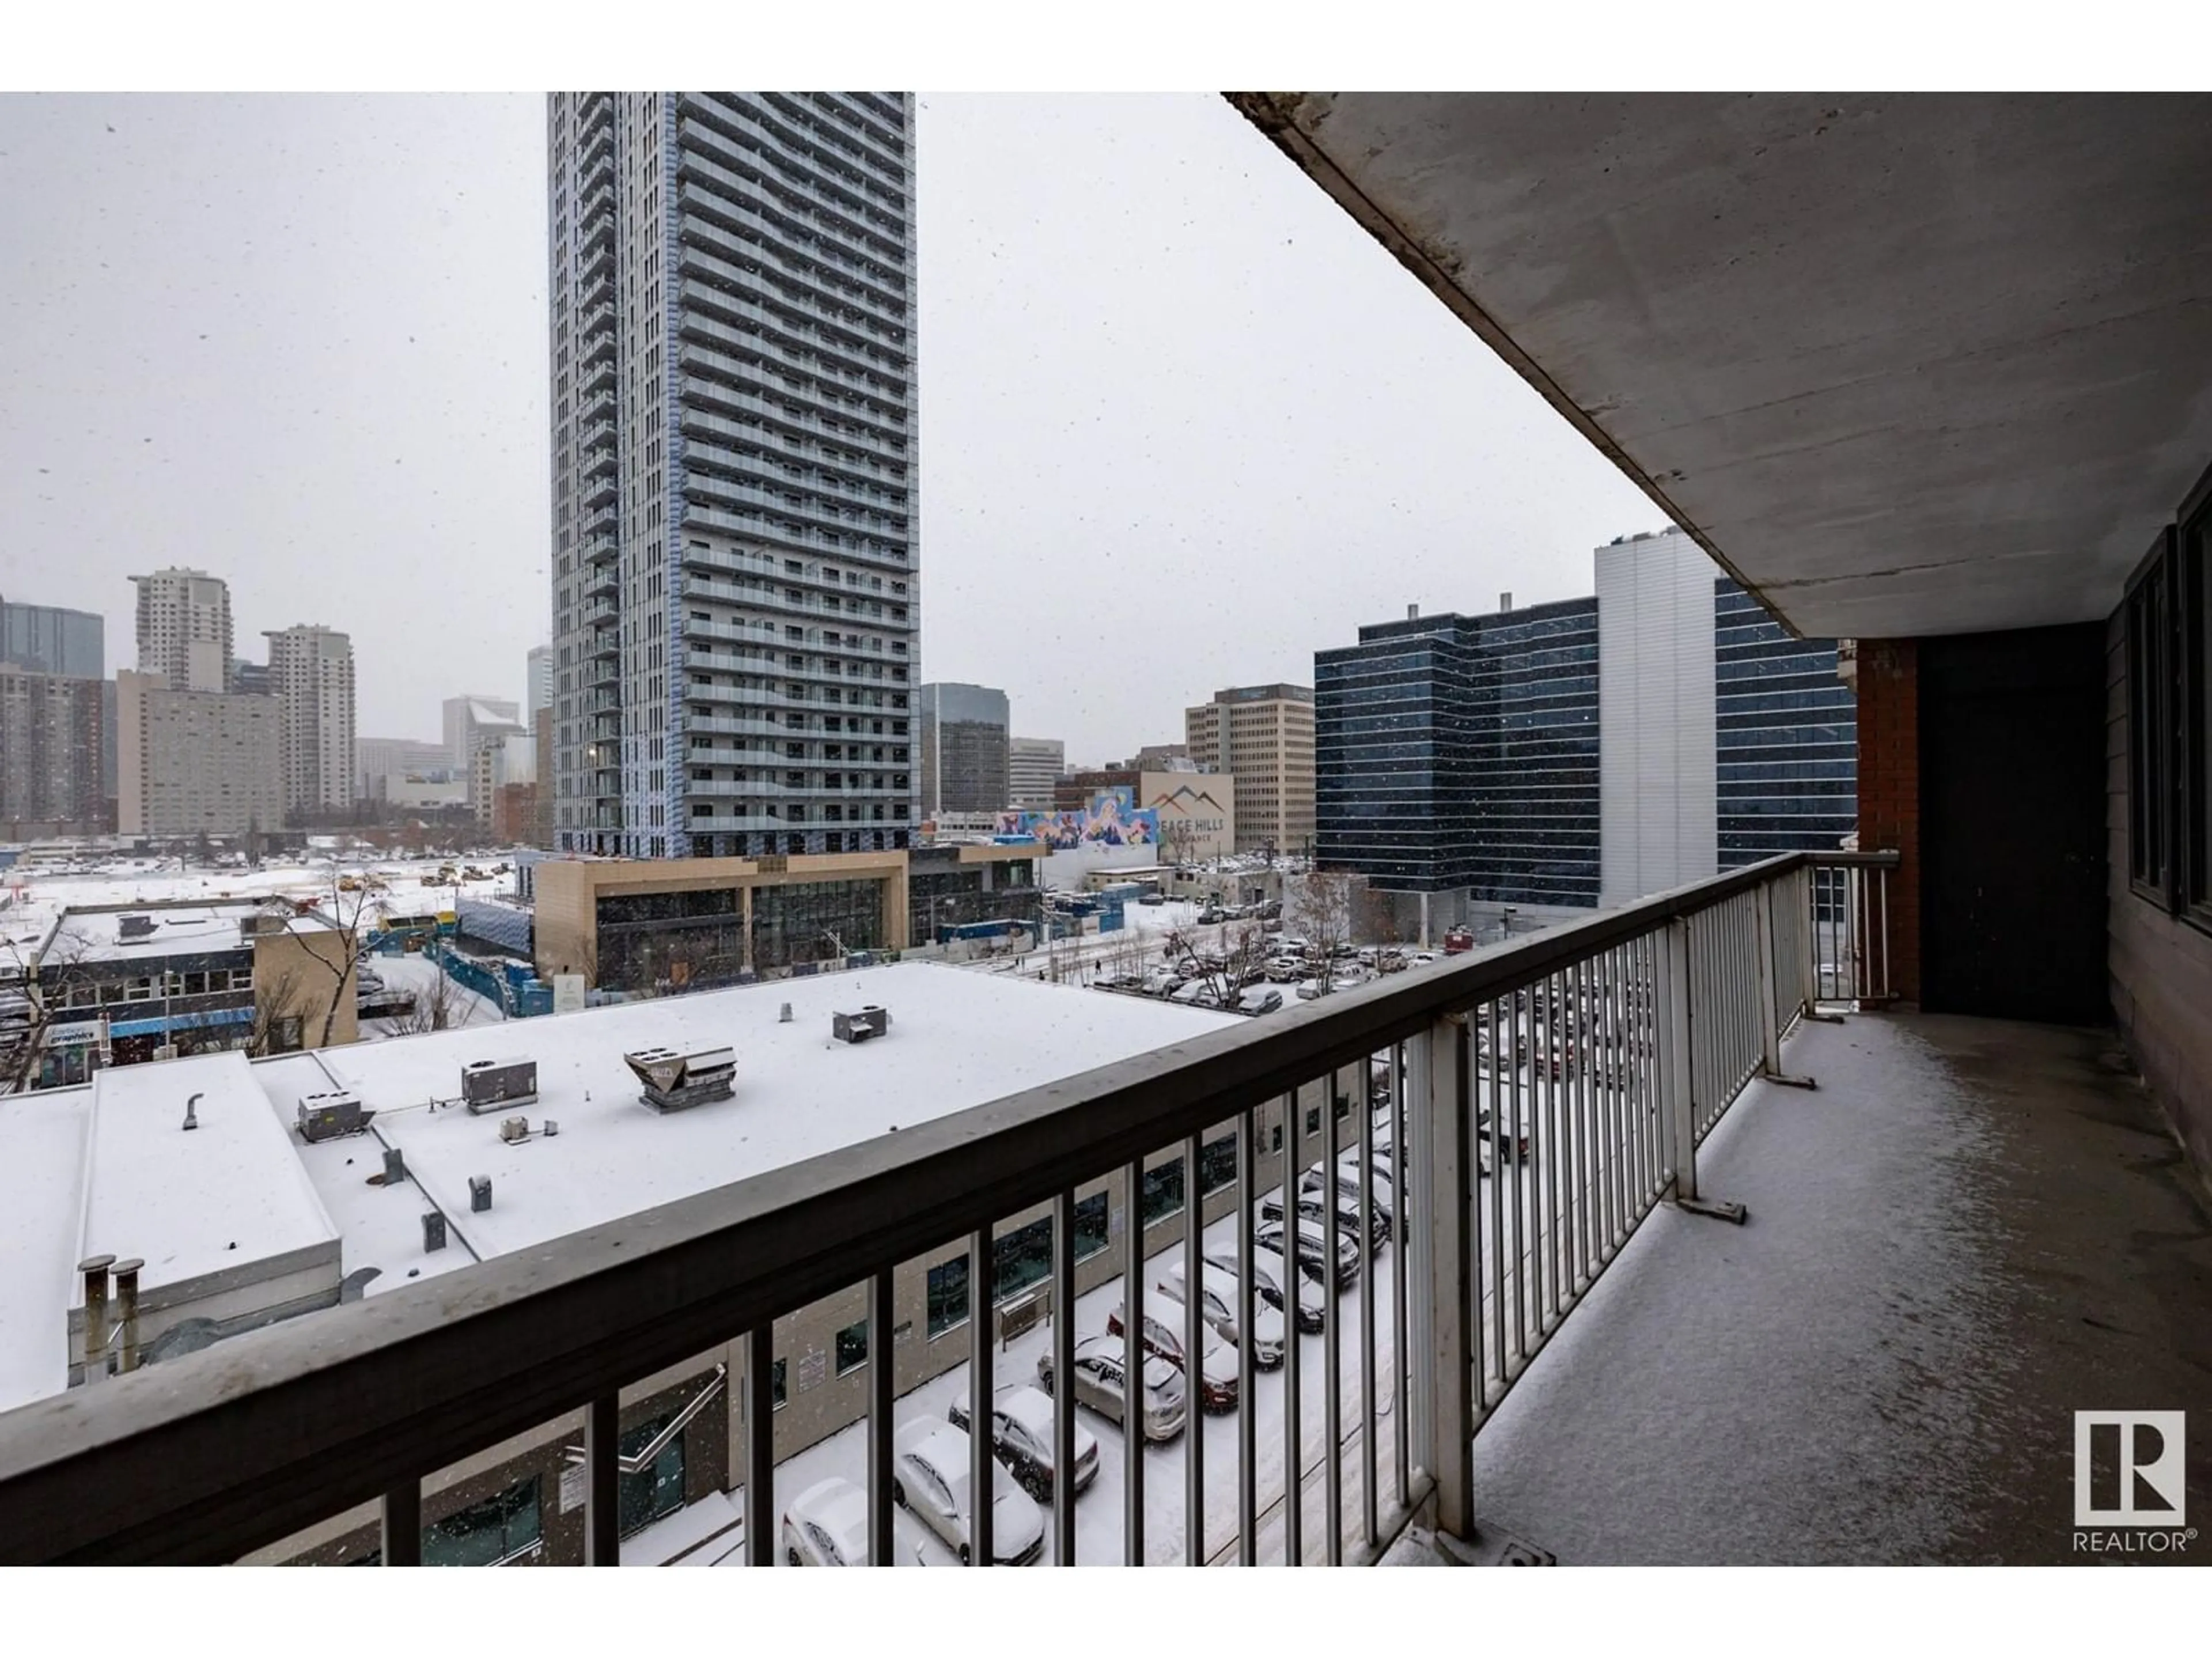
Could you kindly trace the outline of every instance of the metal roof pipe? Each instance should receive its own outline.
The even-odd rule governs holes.
[[[118,1372],[126,1373],[137,1370],[140,1360],[138,1291],[140,1272],[144,1264],[142,1259],[132,1258],[114,1264],[119,1334]]]
[[[107,1376],[107,1313],[108,1270],[116,1259],[111,1255],[96,1255],[80,1261],[79,1270],[83,1275],[84,1316],[83,1381],[88,1386]]]

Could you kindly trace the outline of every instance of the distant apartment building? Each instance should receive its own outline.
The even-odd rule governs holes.
[[[104,744],[105,681],[33,671],[0,661],[0,838],[13,840],[100,834],[108,829],[100,762]]]
[[[550,708],[553,703],[554,669],[553,650],[550,646],[532,647],[526,654],[526,691],[524,712],[525,721],[533,721],[539,710]]]
[[[105,678],[104,619],[100,614],[59,607],[20,603],[0,599],[0,663],[9,663],[28,671],[53,676],[97,680]]]
[[[1600,613],[1603,826],[1601,902],[1620,903],[1785,851],[1833,849],[1856,829],[1856,702],[1838,676],[1836,641],[1792,638],[1685,533],[1674,529],[1621,538],[1595,551]]]
[[[1314,834],[1314,692],[1310,687],[1278,684],[1222,690],[1209,702],[1186,709],[1187,750],[1199,771],[1234,775],[1236,781],[1236,815],[1239,850],[1306,851]]]
[[[916,408],[914,99],[904,92],[555,92],[547,101],[555,813],[562,848],[642,858],[815,854],[904,848],[915,822],[913,699],[917,678],[919,524],[913,501]]]
[[[283,828],[286,817],[281,757],[281,702],[277,698],[169,689],[158,676],[125,671],[118,674],[118,833],[172,839],[204,835],[228,837]]]
[[[1066,768],[1065,744],[1060,740],[1011,737],[1008,741],[1008,797],[1006,805],[1015,809],[1044,811],[1053,808],[1054,787]]]
[[[230,690],[240,695],[274,696],[277,693],[271,677],[271,665],[258,664],[246,659],[234,659],[230,667]]]
[[[113,684],[107,676],[105,650],[105,619],[100,614],[60,607],[0,600],[0,665],[10,664],[35,673],[102,682],[98,774],[100,792],[105,802],[112,802],[116,792],[115,712]],[[111,810],[103,805],[99,814],[104,821]]]
[[[938,814],[996,811],[1009,802],[1010,720],[1008,698],[1002,690],[958,683],[929,683],[918,687],[921,813],[926,818]]]
[[[534,808],[534,798],[507,793],[525,787],[533,790],[538,781],[538,744],[534,732],[520,731],[482,736],[471,763],[467,798],[479,825],[504,839],[518,839]]]
[[[301,625],[267,632],[270,657],[267,679],[280,705],[280,759],[288,812],[322,813],[349,811],[356,797],[355,665],[349,635],[319,625]]]
[[[474,754],[485,737],[501,737],[526,729],[519,705],[513,701],[467,694],[444,701],[443,719],[448,763],[458,775],[467,775]]]
[[[410,739],[358,738],[356,744],[360,798],[383,799],[386,793],[382,781],[390,778],[417,778],[436,782],[462,777],[453,765],[449,744]]]
[[[233,690],[233,623],[227,583],[204,572],[182,568],[171,568],[131,579],[137,586],[137,672],[161,676],[165,688],[173,693],[222,693]]]
[[[1358,645],[1317,653],[1315,705],[1316,856],[1321,866],[1364,873],[1376,890],[1413,894],[1459,893],[1475,904],[1589,906],[1598,899],[1600,852],[1598,600],[1585,597],[1477,617],[1445,613],[1361,628]]]

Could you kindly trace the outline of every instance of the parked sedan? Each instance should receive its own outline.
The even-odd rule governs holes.
[[[1318,1201],[1325,1188],[1334,1190],[1341,1216],[1356,1218],[1361,1193],[1358,1151],[1354,1148],[1333,1164],[1326,1176],[1320,1168],[1310,1168],[1301,1177],[1298,1191],[1301,1201]],[[1369,1181],[1371,1212],[1380,1218],[1378,1245],[1389,1238],[1389,1218],[1395,1204],[1395,1185],[1388,1170],[1378,1164],[1374,1169]]]
[[[1125,1420],[1124,1340],[1102,1334],[1079,1341],[1074,1348],[1073,1391],[1076,1401],[1120,1425]],[[1148,1353],[1143,1364],[1141,1417],[1144,1437],[1150,1442],[1164,1442],[1182,1432],[1187,1413],[1185,1385],[1182,1371],[1169,1360]],[[1038,1385],[1048,1396],[1055,1395],[1053,1358],[1049,1350],[1037,1362]]]
[[[1233,1346],[1240,1346],[1238,1329],[1238,1282],[1236,1276],[1202,1267],[1199,1287],[1200,1320],[1221,1340]],[[1282,1363],[1285,1346],[1284,1316],[1257,1297],[1255,1288],[1253,1356],[1255,1367],[1270,1370]],[[1185,1266],[1178,1261],[1156,1289],[1180,1306],[1188,1304]]]
[[[1304,1217],[1299,1219],[1295,1245],[1297,1265],[1304,1274],[1319,1283],[1328,1261],[1326,1237],[1321,1227]],[[1356,1240],[1347,1233],[1340,1233],[1334,1268],[1337,1285],[1340,1289],[1357,1280],[1360,1269],[1360,1257]],[[1260,1226],[1255,1233],[1255,1245],[1285,1255],[1285,1230],[1279,1219]]]
[[[1322,1288],[1302,1275],[1292,1275],[1281,1267],[1280,1254],[1271,1250],[1254,1267],[1255,1300],[1281,1316],[1286,1313],[1283,1286],[1284,1280],[1294,1278],[1297,1303],[1293,1316],[1297,1330],[1310,1334],[1322,1330],[1325,1307]],[[1204,1259],[1208,1268],[1227,1275],[1234,1291],[1239,1271],[1235,1254],[1224,1251],[1207,1254]]]
[[[1202,1332],[1203,1344],[1196,1370],[1200,1402],[1205,1410],[1219,1413],[1233,1409],[1238,1401],[1239,1369],[1235,1351],[1209,1328]],[[1148,1352],[1170,1361],[1189,1378],[1194,1370],[1184,1342],[1181,1308],[1156,1291],[1146,1297],[1141,1341]],[[1126,1304],[1117,1304],[1109,1318],[1109,1334],[1119,1338],[1124,1331]]]
[[[865,1566],[869,1564],[866,1498],[861,1489],[848,1480],[833,1476],[808,1488],[792,1501],[781,1516],[781,1540],[786,1561],[792,1566]]]
[[[966,1564],[970,1560],[970,1443],[966,1432],[934,1419],[915,1419],[901,1426],[895,1442],[892,1488],[893,1501],[909,1510]],[[1006,1469],[994,1468],[993,1502],[993,1559],[997,1565],[1030,1565],[1042,1557],[1044,1533],[1042,1513]]]
[[[1055,1444],[1053,1400],[1034,1386],[1020,1384],[999,1390],[993,1404],[994,1455],[1039,1504],[1050,1501],[1054,1486]],[[1075,1467],[1074,1490],[1079,1495],[1094,1480],[1099,1469],[1097,1437],[1079,1424],[1074,1427]],[[957,1428],[970,1432],[968,1395],[963,1392],[948,1407],[948,1420]]]
[[[1360,1221],[1356,1199],[1338,1195],[1331,1206],[1337,1218],[1340,1244],[1352,1241],[1355,1262],[1358,1258],[1357,1243]],[[1302,1188],[1297,1201],[1297,1212],[1304,1219],[1325,1231],[1328,1211],[1318,1195],[1309,1196]],[[1379,1207],[1370,1213],[1370,1253],[1382,1249],[1389,1243],[1389,1218]],[[1279,1197],[1272,1195],[1261,1200],[1259,1212],[1261,1222],[1280,1224],[1284,1212]]]

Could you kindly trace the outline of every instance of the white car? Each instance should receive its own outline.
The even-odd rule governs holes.
[[[1294,1319],[1297,1329],[1308,1334],[1323,1329],[1326,1303],[1324,1291],[1318,1283],[1287,1271],[1278,1251],[1255,1246],[1254,1272],[1255,1300],[1279,1314]],[[1234,1285],[1239,1271],[1234,1251],[1224,1250],[1208,1254],[1204,1258],[1208,1268],[1227,1275]],[[1286,1308],[1283,1288],[1286,1281],[1291,1285],[1297,1299],[1295,1309]]]
[[[1074,1371],[1072,1389],[1075,1401],[1118,1425],[1125,1422],[1124,1340],[1100,1334],[1078,1342],[1073,1352]],[[1182,1431],[1187,1413],[1186,1392],[1182,1372],[1169,1360],[1148,1353],[1143,1364],[1141,1417],[1144,1438],[1149,1442],[1164,1442]],[[1052,1356],[1049,1350],[1037,1360],[1038,1385],[1048,1396],[1055,1394]]]
[[[1194,1373],[1185,1348],[1182,1308],[1157,1291],[1146,1297],[1141,1340],[1148,1352],[1167,1359],[1184,1372],[1187,1381],[1196,1380],[1200,1407],[1208,1411],[1224,1412],[1235,1408],[1238,1400],[1240,1370],[1236,1352],[1209,1328],[1202,1331],[1202,1350]],[[1118,1339],[1123,1333],[1127,1304],[1117,1304],[1109,1318],[1109,1334]]]
[[[1033,1385],[1021,1384],[999,1389],[994,1401],[993,1431],[994,1455],[1040,1504],[1050,1501],[1053,1491],[1056,1443],[1052,1399]],[[1079,1424],[1074,1428],[1075,1470],[1074,1490],[1079,1495],[1094,1481],[1098,1471],[1097,1442],[1091,1433]],[[964,1391],[948,1407],[947,1418],[955,1427],[971,1432],[968,1396]]]
[[[894,1443],[892,1494],[895,1502],[915,1515],[967,1565],[970,1555],[970,1446],[969,1435],[945,1422],[917,1418],[901,1426]],[[1003,1467],[994,1467],[993,1556],[995,1565],[1030,1565],[1042,1556],[1044,1534],[1042,1512]]]
[[[1236,1276],[1202,1267],[1199,1287],[1200,1320],[1226,1343],[1238,1346],[1238,1281]],[[1281,1364],[1284,1357],[1285,1337],[1283,1316],[1257,1296],[1255,1282],[1253,1358],[1255,1368],[1269,1370]],[[1158,1285],[1158,1290],[1180,1306],[1187,1304],[1185,1267],[1178,1261],[1170,1271],[1169,1278]]]
[[[781,1540],[787,1564],[794,1566],[866,1566],[869,1563],[866,1495],[851,1481],[833,1476],[810,1487],[793,1500],[781,1516]]]
[[[1283,1004],[1280,992],[1265,985],[1256,985],[1244,988],[1238,995],[1237,1006],[1242,1012],[1255,1017],[1278,1011]]]

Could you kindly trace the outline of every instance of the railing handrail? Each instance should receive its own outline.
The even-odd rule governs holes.
[[[112,1380],[0,1413],[0,1560],[228,1561],[606,1395],[629,1382],[733,1341],[740,1334],[1090,1181],[1426,1029],[1438,1018],[1509,995],[1557,970],[1815,862],[1881,856],[1790,854],[1271,1017],[1206,1034],[485,1261],[454,1274],[264,1328]]]

